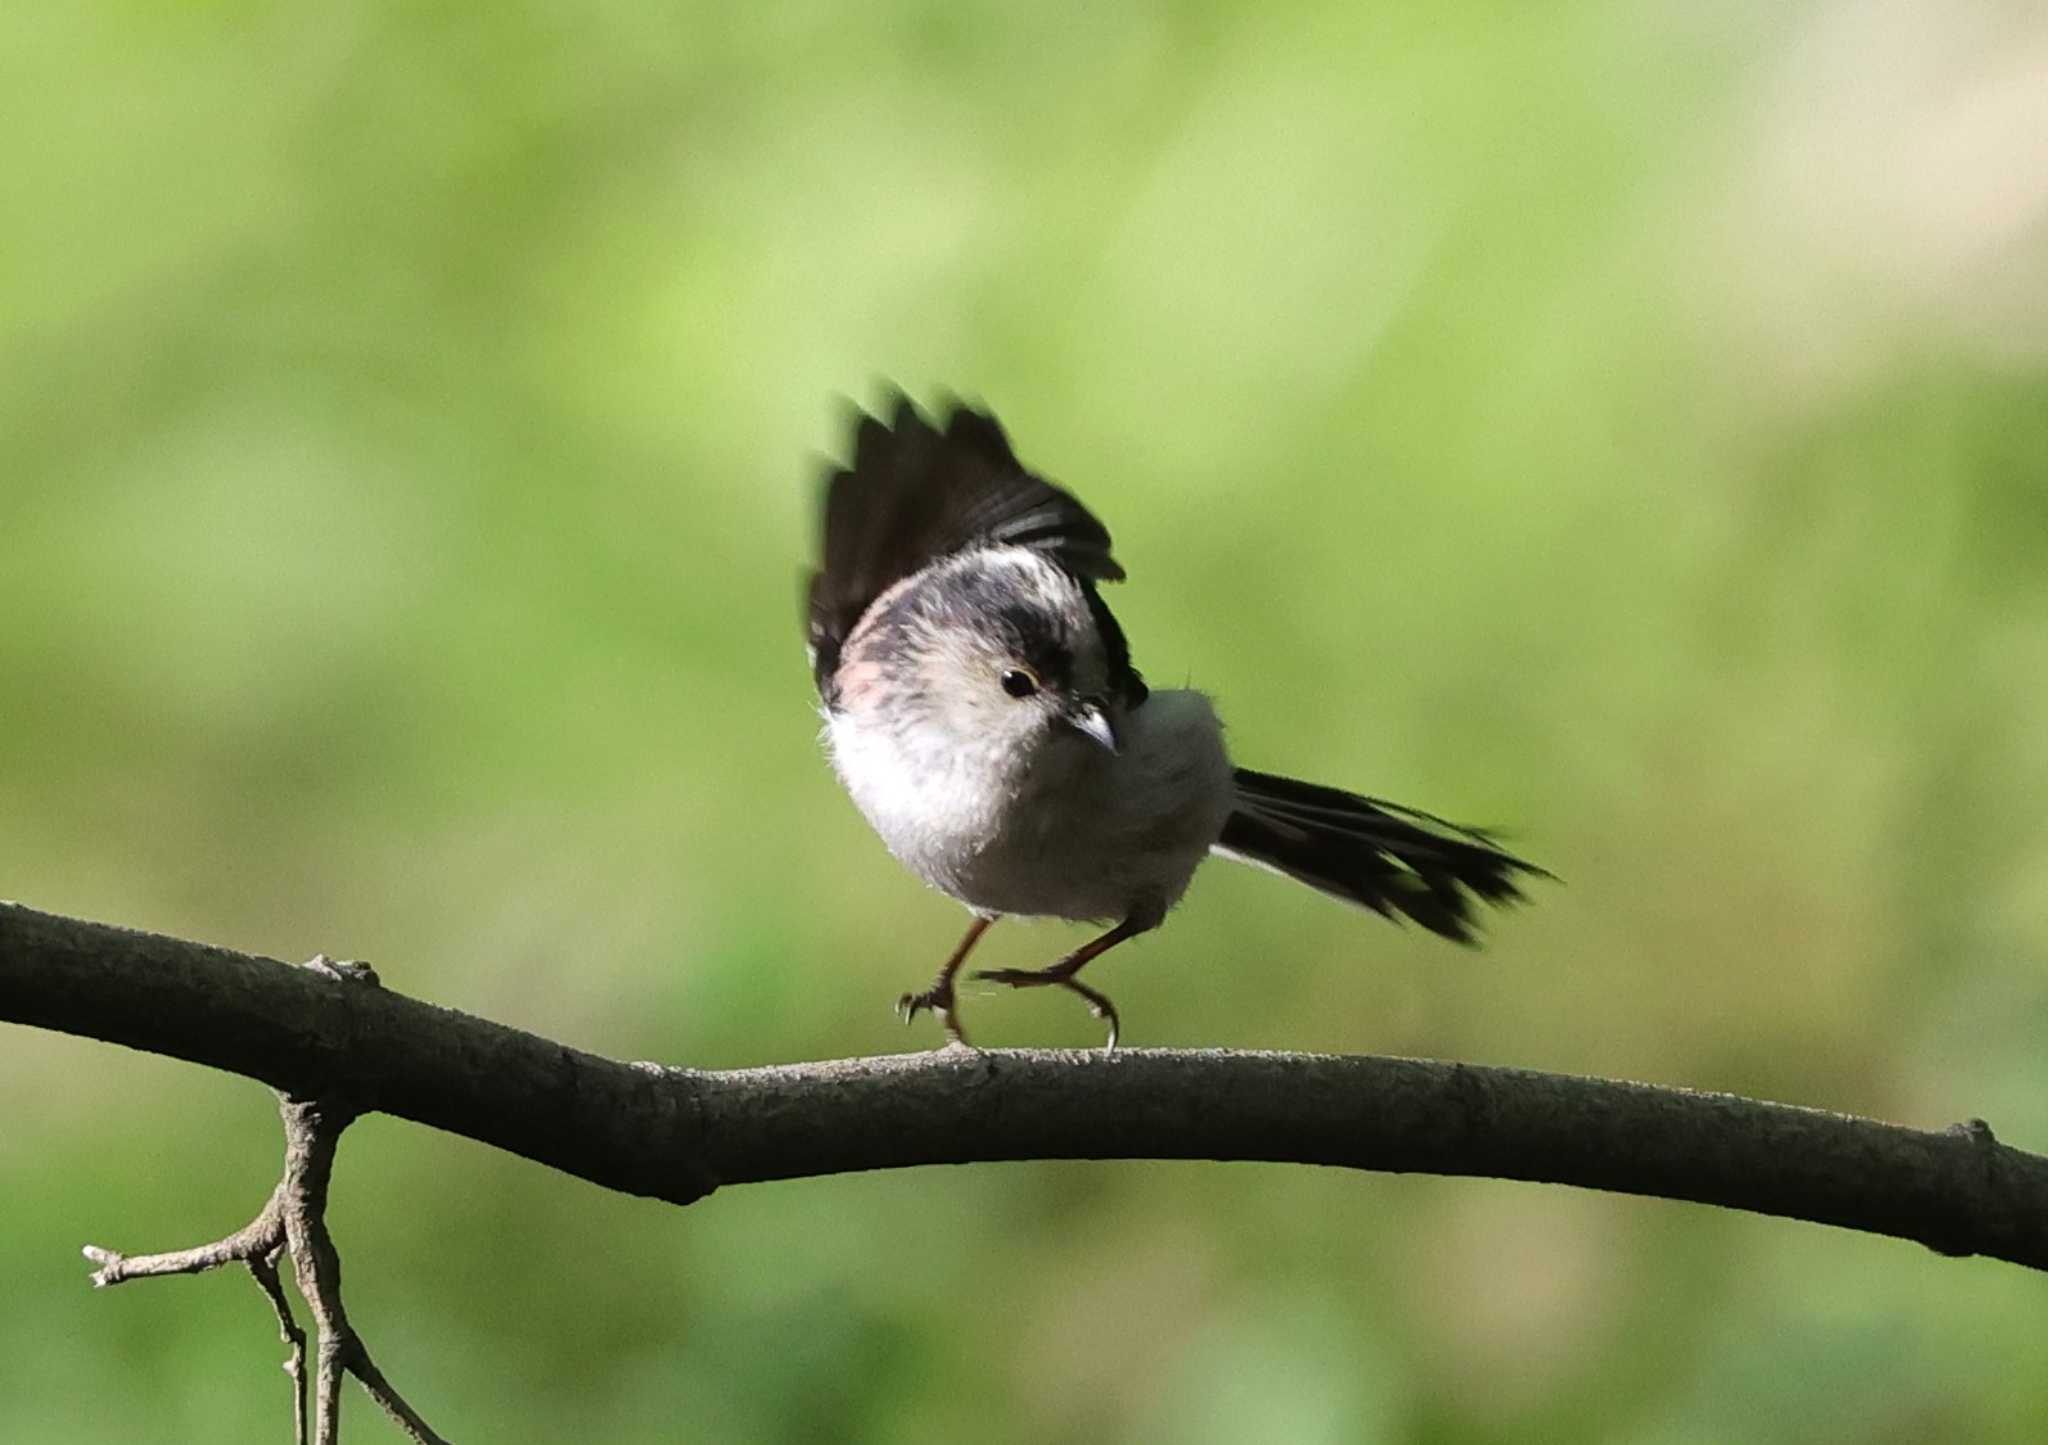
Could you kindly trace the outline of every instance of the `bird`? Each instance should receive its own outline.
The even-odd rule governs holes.
[[[1160,926],[1206,858],[1214,855],[1270,869],[1333,897],[1458,942],[1475,942],[1474,899],[1497,907],[1522,899],[1520,883],[1549,873],[1507,852],[1492,834],[1391,802],[1233,764],[1213,702],[1199,690],[1148,688],[1100,588],[1124,579],[1107,530],[1073,495],[1023,465],[993,413],[950,397],[933,420],[899,391],[874,414],[852,406],[850,458],[828,467],[821,492],[819,557],[807,584],[807,649],[822,712],[824,749],[848,794],[891,853],[923,881],[966,906],[973,920],[928,987],[898,999],[905,1022],[931,1011],[953,1044],[966,1044],[956,980],[971,951],[998,918],[1029,915],[1109,926],[1045,968],[981,970],[973,978],[1014,988],[1055,987],[1079,996],[1108,1028],[1107,1049],[1116,1049],[1122,1024],[1111,998],[1079,977],[1084,967],[1118,945]]]

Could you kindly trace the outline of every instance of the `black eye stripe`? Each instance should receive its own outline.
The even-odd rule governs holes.
[[[1035,693],[1039,687],[1038,679],[1028,669],[1012,668],[1001,673],[1000,683],[1004,691],[1013,698],[1022,699]]]

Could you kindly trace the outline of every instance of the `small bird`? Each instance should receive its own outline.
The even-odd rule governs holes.
[[[1473,941],[1471,896],[1499,906],[1519,898],[1517,878],[1548,874],[1502,850],[1488,834],[1381,800],[1231,765],[1211,701],[1198,690],[1149,690],[1097,585],[1124,579],[1105,527],[1071,495],[1021,465],[994,415],[953,402],[938,427],[899,394],[887,420],[856,412],[850,465],[832,470],[823,489],[821,565],[809,577],[808,644],[833,768],[888,850],[923,880],[967,906],[974,920],[929,987],[898,1001],[906,1022],[928,1009],[964,1044],[955,975],[994,920],[1010,914],[1114,924],[1047,968],[982,971],[973,977],[1015,987],[1058,986],[1086,1000],[1116,1046],[1120,1024],[1112,1000],[1077,977],[1084,966],[1119,943],[1158,927],[1211,852],[1279,872],[1330,895],[1464,943]]]

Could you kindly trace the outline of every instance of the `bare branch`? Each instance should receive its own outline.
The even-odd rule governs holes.
[[[253,1221],[222,1240],[184,1250],[143,1256],[126,1256],[89,1243],[81,1249],[85,1257],[99,1267],[90,1278],[97,1289],[137,1279],[202,1272],[235,1262],[244,1263],[272,1306],[290,1354],[283,1368],[292,1381],[294,1396],[295,1445],[305,1445],[307,1424],[305,1362],[306,1335],[297,1325],[279,1279],[276,1262],[287,1246],[282,1202],[286,1187],[282,1182]]]
[[[131,1257],[93,1245],[84,1246],[84,1255],[99,1267],[92,1278],[97,1288],[137,1279],[199,1272],[237,1261],[246,1264],[271,1304],[290,1355],[284,1368],[293,1381],[295,1442],[304,1445],[307,1437],[306,1333],[296,1325],[276,1267],[281,1255],[290,1253],[299,1289],[315,1319],[315,1406],[312,1423],[316,1445],[339,1445],[341,1380],[345,1373],[354,1373],[371,1396],[417,1445],[446,1445],[382,1375],[348,1319],[341,1298],[339,1256],[325,1222],[335,1152],[342,1133],[357,1115],[348,1105],[279,1096],[286,1143],[282,1180],[252,1223],[220,1241],[182,1251]],[[374,984],[374,974],[342,972],[322,957],[311,966],[341,981]]]
[[[284,1226],[300,1292],[314,1316],[317,1331],[315,1445],[334,1445],[338,1437],[340,1388],[343,1373],[354,1373],[377,1404],[419,1445],[447,1445],[398,1393],[373,1362],[362,1339],[348,1320],[341,1296],[341,1260],[325,1221],[335,1153],[341,1133],[355,1117],[353,1110],[320,1101],[285,1100],[280,1100],[287,1141],[287,1166],[280,1192]]]
[[[248,1263],[274,1256],[284,1243],[279,1188],[249,1225],[220,1240],[184,1250],[131,1257],[90,1244],[81,1249],[85,1257],[99,1267],[91,1277],[95,1288],[109,1287],[135,1279],[202,1272],[237,1262]]]
[[[292,1382],[294,1397],[294,1445],[306,1445],[307,1405],[305,1362],[307,1336],[297,1325],[277,1271],[277,1260],[283,1248],[280,1244],[279,1249],[265,1256],[248,1260],[247,1266],[273,1308],[279,1324],[281,1338],[291,1350],[283,1369]]]
[[[1292,1162],[1545,1181],[1714,1204],[1898,1236],[1950,1254],[1981,1254],[2048,1269],[2048,1160],[1998,1143],[1978,1121],[1937,1132],[1726,1095],[1433,1061],[1213,1051],[942,1051],[928,1054],[713,1072],[620,1063],[460,1013],[226,950],[0,905],[0,1017],[175,1056],[259,1079],[298,1098],[338,1098],[478,1139],[611,1188],[686,1204],[720,1184],[936,1163],[1053,1158],[1166,1158]]]

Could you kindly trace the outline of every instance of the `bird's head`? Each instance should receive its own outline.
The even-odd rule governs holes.
[[[1123,706],[1113,692],[1107,648],[1083,586],[1043,556],[1020,547],[993,547],[958,553],[920,572],[877,600],[848,643],[838,679],[840,703],[932,746],[960,753],[984,753],[1026,769],[1049,748],[1117,751]]]

